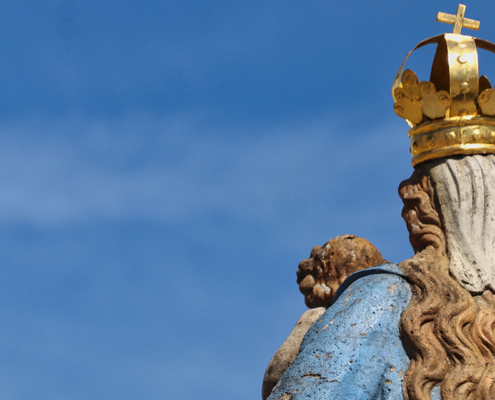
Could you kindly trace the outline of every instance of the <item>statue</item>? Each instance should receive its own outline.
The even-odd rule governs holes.
[[[456,16],[439,13],[437,20],[454,24],[454,33],[436,36],[419,43],[414,49],[433,43],[438,44],[429,81],[419,82],[415,74],[404,68],[408,55],[399,70],[392,89],[395,112],[409,123],[413,174],[398,187],[404,205],[402,214],[416,255],[398,264],[385,263],[375,248],[373,260],[349,249],[341,237],[313,250],[310,258],[299,265],[298,279],[306,304],[315,310],[302,322],[295,338],[272,361],[265,376],[263,397],[269,400],[384,399],[428,400],[495,399],[495,93],[485,75],[479,78],[477,48],[495,52],[495,44],[460,34],[462,26],[478,30],[479,22],[464,18],[465,6],[460,5]],[[327,252],[330,248],[342,254],[332,262]],[[354,254],[354,261],[349,261],[345,255]]]
[[[385,263],[379,251],[368,241],[353,235],[343,235],[330,240],[321,247],[316,245],[311,252],[310,259],[301,261],[297,274],[301,293],[305,296],[305,303],[310,309],[303,314],[296,324],[295,328],[273,357],[268,366],[266,371],[262,389],[263,400],[267,398],[282,375],[299,353],[300,346],[304,336],[309,329],[330,306],[337,290],[352,273]]]

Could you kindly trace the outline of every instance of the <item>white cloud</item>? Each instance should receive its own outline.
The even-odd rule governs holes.
[[[408,154],[396,157],[397,151],[407,148],[407,136],[397,132],[402,128],[375,129],[358,136],[338,118],[328,118],[317,121],[290,121],[276,126],[262,127],[205,126],[200,116],[185,115],[172,118],[158,118],[148,115],[136,115],[123,120],[71,118],[60,121],[34,121],[0,124],[3,139],[0,154],[0,220],[47,224],[61,224],[96,218],[140,218],[165,221],[174,221],[212,211],[221,211],[248,218],[272,221],[290,210],[292,217],[313,218],[333,204],[360,203],[372,200],[365,192],[375,185],[385,185],[380,177],[398,168],[402,171],[408,162]],[[362,182],[362,175],[376,174],[376,182]],[[406,161],[398,167],[393,164],[402,158]]]

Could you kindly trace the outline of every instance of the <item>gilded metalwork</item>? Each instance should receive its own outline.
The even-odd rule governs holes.
[[[411,139],[411,154],[413,157],[412,162],[413,166],[428,160],[460,154],[480,154],[495,153],[495,119],[491,118],[476,116],[462,116],[460,117],[452,117],[437,121],[431,121],[418,126],[409,131],[409,135]]]
[[[409,121],[415,126],[423,121],[425,116],[430,119],[444,118],[448,109],[452,103],[452,97],[445,90],[437,91],[433,83],[425,81],[418,83],[418,79],[415,73],[410,70],[406,70],[402,77],[402,87],[395,88],[394,95],[397,101],[394,106],[395,112],[401,117]]]
[[[450,93],[453,99],[450,114],[451,116],[466,115],[473,115],[477,114],[477,107],[475,103],[479,91],[478,56],[475,42],[473,38],[468,36],[453,34],[445,34],[445,38],[448,56],[448,62],[450,81]]]
[[[453,15],[440,12],[437,15],[437,21],[454,25],[453,34],[460,34],[463,27],[474,30],[478,30],[480,26],[480,22],[475,20],[469,19],[464,17],[466,6],[462,4],[459,4],[457,12],[457,15]]]
[[[424,81],[420,83],[420,87],[422,99],[423,113],[427,118],[433,119],[444,118],[448,110],[452,104],[452,98],[449,93],[444,90],[437,91],[433,83]]]
[[[459,34],[463,27],[479,29],[479,22],[464,18],[465,6],[460,4],[456,16],[439,13],[437,20],[454,24],[454,33],[440,35],[424,40],[408,53],[397,74],[392,87],[392,94],[395,102],[394,107],[395,112],[407,121],[412,128],[409,132],[413,166],[431,159],[456,155],[495,153],[495,90],[491,88],[489,80],[484,75],[479,79],[478,56],[477,49],[481,48],[495,53],[495,44],[481,39]],[[409,70],[404,70],[406,61],[413,51],[426,45],[437,43],[437,48],[432,67],[430,81],[419,82],[415,73]]]
[[[483,115],[491,116],[495,116],[495,97],[494,90],[489,88],[490,89],[485,89],[480,95],[478,99],[478,102],[481,109]]]
[[[423,121],[423,115],[421,101],[421,91],[418,84],[418,79],[415,73],[409,70],[406,70],[403,75],[402,80],[402,87],[396,88],[394,94],[397,101],[394,107],[395,112],[401,117],[412,122],[415,126]]]

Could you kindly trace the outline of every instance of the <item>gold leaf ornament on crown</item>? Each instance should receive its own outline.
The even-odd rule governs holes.
[[[464,17],[466,6],[459,4],[456,16],[438,12],[437,21],[454,24],[453,34],[443,34],[424,40],[415,46],[406,56],[395,78],[392,88],[395,112],[410,124],[411,153],[413,166],[428,160],[456,155],[465,155],[495,153],[495,94],[487,77],[483,76],[479,77],[477,48],[495,52],[495,44],[482,39],[461,35],[461,28],[479,30],[480,22]],[[415,50],[430,44],[438,44],[431,71],[430,80],[419,82],[415,73],[409,70],[404,70],[407,59]]]

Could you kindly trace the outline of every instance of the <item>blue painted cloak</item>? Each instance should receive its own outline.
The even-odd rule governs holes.
[[[355,399],[364,400],[403,400],[403,379],[409,365],[409,360],[399,336],[399,327],[401,314],[407,307],[411,299],[411,289],[401,270],[395,264],[385,264],[381,266],[357,272],[349,277],[341,286],[337,292],[333,304],[308,331],[301,345],[300,353],[278,382],[268,400],[345,400]],[[438,398],[437,393],[433,394],[433,398]]]

